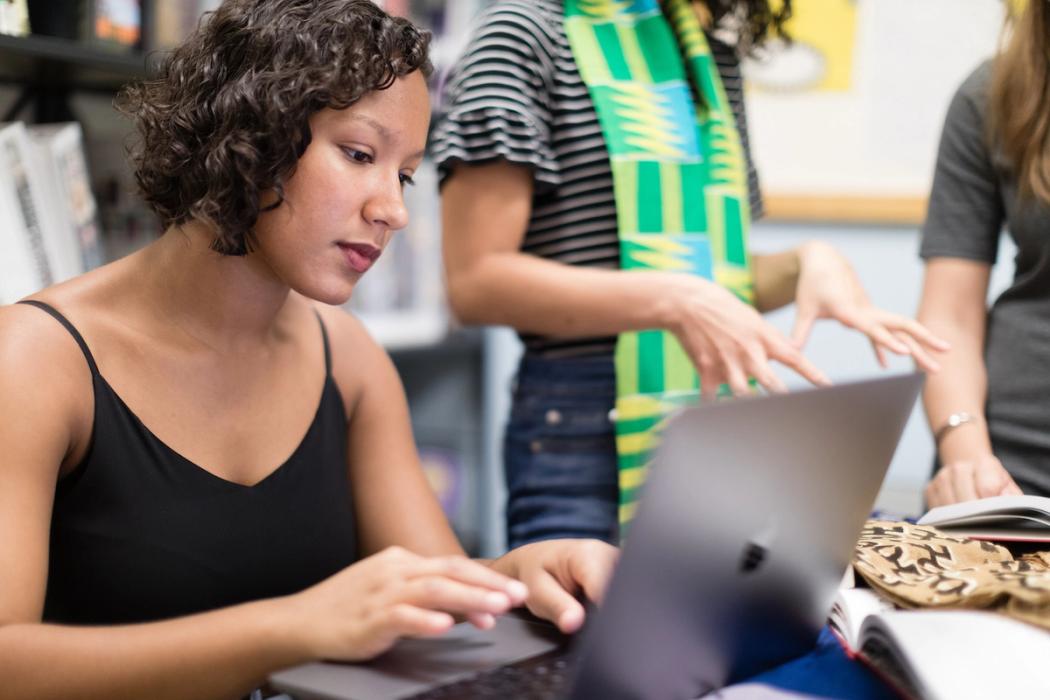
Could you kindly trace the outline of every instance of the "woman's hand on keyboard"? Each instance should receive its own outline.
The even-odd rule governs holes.
[[[493,617],[523,603],[528,592],[523,584],[482,564],[461,556],[423,557],[398,547],[391,547],[356,563],[316,585],[280,601],[284,606],[284,623],[292,632],[292,638],[301,641],[309,658],[354,661],[371,658],[387,650],[400,638],[436,636],[445,633],[454,623],[454,616],[462,615],[483,626],[492,622]]]
[[[528,597],[524,603],[532,613],[556,624],[563,633],[577,632],[584,622],[584,608],[576,596],[581,593],[590,601],[600,603],[619,553],[617,548],[597,540],[575,539],[562,539],[537,542],[518,547],[492,563],[494,569],[520,580],[528,586]]]

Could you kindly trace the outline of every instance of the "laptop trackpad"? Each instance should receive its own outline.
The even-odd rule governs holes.
[[[551,650],[561,645],[559,634],[551,625],[529,621],[512,615],[499,618],[493,630],[481,631],[466,623],[460,623],[441,638],[402,640],[382,656],[364,664],[312,663],[277,672],[271,676],[270,683],[276,689],[306,700],[310,698],[357,700],[389,700],[408,696],[473,675],[478,672],[523,660]]]

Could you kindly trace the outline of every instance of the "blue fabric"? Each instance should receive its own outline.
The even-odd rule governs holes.
[[[609,417],[615,398],[615,373],[611,357],[551,360],[526,355],[519,368],[504,444],[504,461],[508,498],[506,510],[508,545],[512,547],[539,540],[567,537],[589,537],[615,543],[618,538],[618,492],[614,426]]]
[[[805,698],[848,698],[854,700],[895,700],[901,697],[862,663],[849,658],[832,632],[826,626],[821,632],[813,650],[807,654],[773,669],[757,675],[743,683],[728,687],[714,696],[731,700],[735,697],[773,695],[778,691]],[[751,689],[757,689],[758,693],[744,693]],[[762,689],[769,689],[769,693],[762,693]]]

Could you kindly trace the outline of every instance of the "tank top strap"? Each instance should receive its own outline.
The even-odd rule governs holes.
[[[35,300],[23,300],[16,303],[37,307],[50,315],[58,321],[70,334],[79,346],[87,362],[93,376],[99,376],[99,371],[96,362],[87,344],[82,336],[72,323],[56,309],[49,304]]]
[[[325,324],[319,312],[318,313],[315,308],[314,313],[319,323],[322,336],[324,352],[326,377],[331,375],[331,355],[329,338]]]

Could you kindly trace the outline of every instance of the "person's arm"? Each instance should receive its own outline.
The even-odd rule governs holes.
[[[353,503],[358,526],[358,541],[362,557],[392,546],[400,546],[422,556],[463,556],[464,552],[453,532],[423,472],[413,436],[405,391],[392,360],[356,319],[337,309],[321,308],[331,338],[334,376],[347,408],[348,424],[347,458]]]
[[[983,356],[986,321],[986,298],[991,267],[987,263],[955,258],[931,258],[927,265],[918,318],[934,332],[951,342],[953,349],[942,361],[942,371],[928,378],[923,394],[923,400],[931,432],[935,433],[945,425],[952,414],[965,413],[973,418],[944,433],[936,448],[943,466],[926,488],[926,499],[930,507],[984,497],[1021,493],[993,453],[984,416],[987,380]]]
[[[401,636],[442,634],[453,623],[450,614],[498,614],[525,597],[524,587],[487,567],[459,558],[423,558],[397,547],[387,549],[298,594],[161,622],[131,625],[84,627],[41,623],[46,587],[50,519],[56,481],[63,465],[69,466],[87,433],[84,406],[91,406],[91,379],[79,350],[65,331],[45,315],[29,307],[0,307],[0,572],[0,670],[4,698],[231,698],[243,695],[276,669],[316,658],[365,659],[382,652]]]
[[[754,309],[717,284],[696,276],[674,272],[609,270],[566,265],[525,254],[520,249],[530,216],[533,187],[530,169],[503,161],[482,165],[459,165],[450,173],[442,190],[443,248],[450,303],[456,316],[465,323],[508,325],[522,331],[562,337],[588,337],[648,329],[665,329],[674,333],[701,372],[705,395],[714,396],[720,383],[728,383],[737,394],[751,393],[746,378],[751,375],[769,390],[783,390],[783,385],[769,367],[770,360],[780,361],[814,383],[827,383],[827,379]]]
[[[321,310],[332,333],[333,348],[354,347],[354,353],[335,353],[334,374],[344,391],[350,422],[348,438],[348,466],[363,555],[397,546],[422,557],[442,557],[455,562],[464,554],[421,468],[412,434],[404,388],[388,355],[371,339],[357,321],[333,309]],[[513,595],[508,605],[526,604],[535,614],[555,622],[564,632],[573,632],[582,624],[583,608],[572,594],[578,591],[597,601],[611,573],[617,550],[600,541],[554,540],[516,549],[497,560],[481,562],[494,571],[525,582],[527,589]],[[465,611],[468,619],[482,628],[492,625],[492,615],[504,611],[498,609]],[[430,585],[457,596],[460,587],[453,582],[433,580]]]
[[[794,301],[800,270],[800,257],[798,247],[775,253],[756,253],[751,256],[755,297],[755,306],[762,314],[786,306]]]

